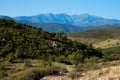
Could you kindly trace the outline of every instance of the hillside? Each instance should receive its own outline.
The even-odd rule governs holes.
[[[6,16],[0,15],[0,19],[12,20],[14,20],[14,19],[8,16]]]
[[[28,80],[32,79],[33,80],[38,80],[42,77],[46,75],[54,74],[62,72],[63,74],[67,70],[59,66],[57,67],[53,65],[55,65],[54,62],[60,63],[71,64],[76,65],[80,63],[84,63],[86,59],[93,57],[102,58],[103,54],[102,55],[101,51],[95,49],[91,46],[76,42],[69,39],[64,35],[61,33],[50,33],[45,31],[40,28],[37,28],[30,26],[22,24],[18,24],[13,21],[10,20],[0,19],[0,79],[3,80],[15,80],[15,79],[19,80],[24,79],[24,80],[28,79]]]
[[[116,27],[118,28],[104,29],[90,30],[76,33],[70,34],[68,35],[70,39],[80,41],[78,42],[89,43],[95,44],[95,46],[99,47],[102,48],[100,47],[104,47],[107,46],[105,47],[109,46],[108,47],[111,45],[114,45],[112,46],[117,45],[120,43],[120,34],[119,30],[120,32],[120,27]],[[103,46],[101,46],[102,44]]]
[[[120,31],[120,27],[116,28],[106,29],[101,29],[91,30],[80,32],[71,34],[68,36],[74,37],[87,38],[102,39],[100,40],[111,38],[120,38],[120,34],[119,36],[120,32],[118,31]]]
[[[51,32],[59,32],[70,33],[77,32],[82,30],[82,28],[71,25],[67,24],[53,23],[35,23],[27,21],[15,21],[18,23],[31,25],[36,27],[37,28],[41,28],[46,31]]]
[[[94,49],[91,45],[88,45],[74,41],[68,39],[66,35],[62,33],[50,33],[45,31],[40,28],[36,28],[28,25],[15,23],[15,22],[10,20],[0,19],[0,80],[39,80],[42,78],[48,78],[55,79],[55,77],[58,78],[68,78],[72,79],[81,77],[81,74],[83,78],[87,76],[89,71],[97,70],[117,64],[118,63],[112,63],[111,65],[110,61],[119,60],[119,47],[120,46],[107,49],[103,49],[102,51],[98,49]],[[54,75],[51,77],[52,76],[49,77],[49,75]],[[44,76],[48,76],[48,77],[44,77]],[[114,53],[114,54],[111,53],[115,52]],[[83,74],[85,74],[87,75],[83,75]]]
[[[1,56],[3,56],[5,57],[11,53],[12,54],[13,54],[17,53],[16,57],[25,58],[40,58],[42,54],[43,56],[45,53],[47,57],[48,53],[49,53],[49,56],[54,54],[55,55],[68,55],[68,53],[71,54],[72,52],[76,52],[78,50],[82,50],[83,52],[87,49],[87,45],[80,43],[74,42],[69,39],[67,39],[67,37],[61,33],[51,33],[44,31],[40,28],[37,28],[39,29],[30,26],[19,24],[17,24],[13,21],[11,21],[1,20],[0,25],[1,26],[0,29],[1,35],[0,33],[1,49]]]
[[[71,25],[67,24],[63,24],[53,23],[47,23],[45,24],[39,24],[35,26],[39,27],[42,28],[42,29],[47,31],[50,32],[57,32],[70,33],[81,31],[82,29],[78,27]]]
[[[84,70],[86,71],[82,73],[82,75],[79,74],[81,73],[76,72],[75,74],[75,72],[71,72],[71,74],[56,75],[46,76],[41,80],[47,79],[45,80],[52,80],[54,79],[59,80],[63,79],[61,80],[74,80],[72,79],[79,80],[104,80],[102,79],[107,80],[114,80],[112,79],[119,80],[120,78],[120,60],[119,62],[120,58],[120,46],[115,46],[117,47],[106,48],[108,49],[103,49],[102,51],[104,55],[105,60],[101,63],[90,63],[89,67],[85,68],[84,66],[85,69],[89,69],[88,71]],[[80,67],[79,65],[78,70],[83,67],[81,65]],[[106,61],[108,62],[103,62]],[[71,68],[73,68],[72,66]]]

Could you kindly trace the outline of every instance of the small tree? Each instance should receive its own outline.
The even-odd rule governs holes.
[[[76,65],[82,62],[83,62],[83,56],[81,51],[76,51],[78,52],[73,52],[70,56],[69,54],[69,59],[71,63]]]

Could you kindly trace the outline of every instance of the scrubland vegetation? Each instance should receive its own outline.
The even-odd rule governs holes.
[[[112,66],[117,64],[111,63],[109,62],[111,61],[119,60],[120,53],[119,52],[119,46],[105,49],[96,49],[91,45],[81,43],[76,41],[72,41],[71,39],[68,39],[66,35],[62,33],[50,33],[45,31],[40,28],[36,28],[31,26],[22,24],[18,24],[13,21],[10,20],[0,19],[0,80],[39,80],[45,76],[51,75],[55,75],[60,74],[69,73],[69,78],[74,79],[84,76],[83,72],[84,73],[85,73],[89,71],[96,70]]]

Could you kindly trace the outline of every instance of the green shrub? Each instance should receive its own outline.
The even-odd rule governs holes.
[[[1,70],[0,73],[0,80],[4,80],[4,78],[8,76],[5,70]]]
[[[50,72],[50,74],[56,74],[63,73],[67,72],[66,68],[59,66],[61,65],[56,65],[50,61],[42,61],[41,59],[40,63],[40,67],[41,71],[45,74],[49,74],[47,73]]]
[[[83,62],[83,56],[81,51],[76,51],[78,52],[75,52],[70,55],[69,54],[69,59],[71,63],[76,65],[82,62]]]
[[[69,76],[72,80],[78,80],[78,79],[81,75],[81,73],[79,72],[71,72]]]
[[[40,80],[40,79],[42,76],[39,69],[37,68],[32,68],[34,69],[30,69],[23,71],[19,72],[7,78],[9,79],[6,80]]]
[[[6,64],[2,63],[0,65],[0,70],[1,70],[5,69],[5,65]]]
[[[64,56],[58,56],[58,58],[57,56],[55,61],[60,63],[64,63],[66,59],[66,57]]]
[[[30,60],[25,60],[24,65],[25,68],[30,67],[32,66]]]
[[[67,69],[65,68],[63,68],[59,66],[53,66],[52,68],[53,74],[56,74],[61,73],[59,74],[63,73],[66,73],[67,71]]]

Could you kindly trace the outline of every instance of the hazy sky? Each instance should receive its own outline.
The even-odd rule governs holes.
[[[58,13],[75,14],[80,14],[87,13],[99,16],[106,18],[109,18],[120,19],[120,0],[0,0],[0,15],[5,15],[14,17],[15,16],[26,16],[44,13]]]

